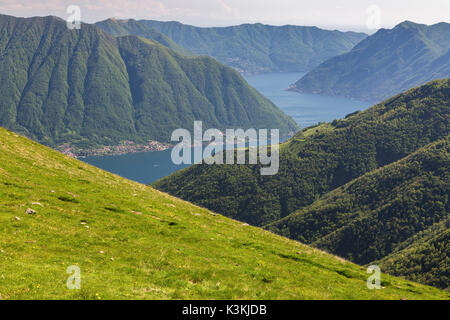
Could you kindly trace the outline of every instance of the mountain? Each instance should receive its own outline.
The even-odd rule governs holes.
[[[329,58],[349,51],[359,42],[367,36],[363,33],[322,30],[316,27],[308,27],[287,25],[278,27],[260,24],[245,24],[237,26],[204,28],[187,25],[176,22],[163,22],[151,20],[114,20],[110,19],[96,24],[115,35],[126,29],[130,34],[141,35],[139,30],[151,28],[165,35],[179,45],[196,54],[211,56],[223,63],[236,69],[242,73],[250,74],[268,72],[307,72]]]
[[[281,136],[297,130],[298,124],[253,88],[234,70],[220,64],[210,57],[185,57],[154,41],[133,36],[115,38],[93,25],[82,24],[81,30],[68,30],[65,22],[55,17],[35,18],[16,18],[8,16],[0,16],[0,115],[0,125],[53,147],[69,143],[79,148],[88,148],[93,146],[116,145],[124,141],[147,144],[149,140],[168,142],[172,131],[179,128],[192,129],[194,120],[202,120],[205,128],[280,128]]]
[[[95,24],[95,25],[104,31],[116,37],[132,35],[143,37],[158,42],[171,49],[181,54],[186,55],[193,55],[188,50],[180,46],[166,36],[158,32],[154,29],[147,26],[137,21],[132,19],[124,20],[109,19]]]
[[[280,147],[280,165],[278,175],[261,177],[258,165],[195,165],[158,181],[152,185],[163,191],[236,219],[267,228],[282,235],[301,241],[361,264],[376,261],[390,272],[444,288],[448,287],[448,247],[446,243],[448,226],[449,155],[448,148],[450,105],[450,79],[433,81],[394,97],[365,111],[351,114],[344,119],[304,129]]]
[[[426,230],[413,237],[397,248],[395,252],[374,263],[379,265],[384,272],[413,280],[422,283],[435,286],[441,288],[445,288],[449,292],[450,274],[450,259],[449,255],[450,251],[450,223],[448,218],[435,228],[433,227]]]
[[[156,188],[228,216],[260,227],[282,218],[299,209],[312,203],[320,196],[368,172],[401,159],[420,148],[449,134],[450,79],[432,82],[394,97],[365,111],[352,114],[343,119],[304,129],[287,142],[280,146],[280,162],[278,174],[271,176],[260,176],[260,165],[195,165],[160,180],[153,184]]]
[[[433,80],[450,77],[450,23],[440,23],[429,26],[406,21],[389,30],[382,29],[360,42],[349,52],[332,58],[324,62],[301,78],[300,80],[290,87],[291,90],[301,92],[343,96],[370,101],[380,101],[406,90]]]
[[[326,194],[312,204],[270,225],[269,230],[317,247],[360,264],[381,264],[373,261],[382,259],[381,269],[393,274],[410,277],[411,269],[417,272],[414,280],[445,288],[450,287],[449,268],[448,264],[450,255],[449,234],[450,211],[448,202],[450,186],[450,136],[433,143],[396,162],[370,172]]]
[[[366,284],[368,275],[366,269],[310,247],[224,217],[145,186],[106,172],[66,156],[0,127],[0,257],[2,264],[0,294],[3,300],[14,299],[260,299],[449,299],[449,294],[444,291],[381,274],[382,290],[368,290]],[[66,286],[69,266],[80,267],[81,290],[68,290]]]

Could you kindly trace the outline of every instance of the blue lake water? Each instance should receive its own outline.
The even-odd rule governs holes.
[[[352,112],[365,109],[372,105],[371,103],[358,101],[339,97],[333,97],[310,94],[301,94],[294,92],[290,92],[285,90],[289,85],[300,79],[303,74],[299,73],[272,73],[245,77],[249,84],[253,86],[299,123],[302,128],[313,125],[319,122],[327,122],[343,117]],[[189,166],[190,165],[176,165],[171,162],[171,150],[164,150],[166,151],[138,153],[116,156],[87,157],[82,160],[90,164],[110,172],[115,173],[126,178],[147,184],[151,183],[174,172]]]
[[[303,73],[273,73],[246,77],[247,82],[267,97],[285,112],[293,118],[300,124],[302,128],[311,126],[320,122],[330,122],[336,119],[344,118],[348,114],[358,110],[364,110],[374,104],[340,97],[333,97],[314,94],[302,94],[285,90],[289,85],[294,83],[304,75]]]

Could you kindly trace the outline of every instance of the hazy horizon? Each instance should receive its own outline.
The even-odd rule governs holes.
[[[274,1],[264,0],[193,0],[188,2],[177,0],[125,0],[118,2],[103,0],[82,0],[78,1],[68,0],[0,0],[0,13],[15,16],[25,17],[54,15],[65,19],[71,14],[67,14],[67,6],[76,5],[81,8],[81,20],[89,24],[110,18],[123,19],[147,19],[163,21],[178,21],[185,24],[203,27],[216,27],[230,26],[248,23],[259,23],[277,26],[284,25],[315,26],[326,29],[335,29],[345,31],[357,31],[369,33],[375,32],[379,28],[390,28],[406,20],[429,25],[437,22],[450,22],[450,0],[434,0],[426,2],[415,0],[399,0],[394,2],[386,0],[316,0],[313,4],[309,1],[283,0]]]

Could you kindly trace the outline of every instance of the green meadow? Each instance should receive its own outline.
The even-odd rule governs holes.
[[[0,295],[2,300],[15,299],[448,299],[450,294],[441,290],[382,274],[381,289],[369,290],[366,285],[368,275],[365,268],[297,242],[225,217],[155,190],[150,187],[127,180],[66,156],[16,134],[0,128]],[[67,267],[77,265],[81,271],[81,290],[67,289]]]

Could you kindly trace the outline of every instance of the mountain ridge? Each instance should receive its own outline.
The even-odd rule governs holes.
[[[236,69],[242,73],[249,74],[272,72],[303,72],[308,71],[327,58],[349,51],[353,46],[368,35],[362,33],[333,31],[321,29],[316,27],[306,27],[289,25],[281,26],[270,26],[259,23],[255,24],[242,24],[237,26],[223,27],[197,27],[176,22],[164,22],[152,20],[136,20],[139,24],[157,31],[165,35],[179,45],[196,54],[212,56],[219,61]],[[100,26],[107,26],[112,31],[112,25],[116,24],[116,30],[120,30],[130,22],[121,20],[110,21],[110,19],[96,23]]]
[[[251,165],[242,166],[230,165],[196,165],[173,174],[154,183],[155,187],[179,197],[189,200],[218,212],[226,212],[234,218],[259,226],[275,221],[314,201],[316,197],[352,180],[367,172],[396,161],[424,146],[448,134],[448,106],[450,86],[450,79],[429,83],[393,97],[362,112],[353,113],[344,119],[304,129],[286,142],[280,145],[280,164],[278,174],[270,177],[258,176],[259,166]]]
[[[342,96],[370,101],[379,101],[409,89],[433,80],[446,78],[450,76],[450,24],[443,22],[428,26],[406,21],[391,29],[382,29],[358,43],[350,52],[329,59],[305,75],[289,88],[293,91]]]
[[[0,78],[0,91],[3,95],[0,105],[0,124],[52,147],[56,147],[69,143],[80,149],[119,144],[125,140],[145,145],[149,141],[169,142],[172,131],[179,128],[192,129],[194,120],[203,120],[205,127],[222,128],[279,128],[282,136],[297,131],[298,124],[253,88],[234,70],[220,64],[210,57],[189,57],[183,56],[154,41],[132,36],[115,38],[94,25],[82,24],[80,30],[69,30],[63,21],[52,17],[31,19],[0,16]]]
[[[445,170],[450,167],[450,137],[448,136],[418,150],[412,154],[398,161],[372,171],[342,186],[327,193],[311,204],[266,227],[271,231],[333,253],[360,264],[377,264],[396,275],[409,276],[398,264],[411,265],[417,255],[416,250],[422,248],[432,257],[433,246],[426,246],[431,242],[438,243],[443,249],[436,249],[432,266],[416,273],[413,279],[445,289],[450,285],[449,272],[448,268],[444,267],[450,253],[450,248],[445,245],[444,238],[448,230],[448,219],[450,179]],[[423,256],[422,263],[418,263],[412,268],[421,270],[419,266],[429,264]],[[427,237],[428,230],[434,230],[431,236]],[[438,232],[437,225],[441,226]]]
[[[246,222],[313,245],[355,262],[364,264],[378,260],[391,272],[404,276],[410,274],[416,280],[446,288],[448,284],[448,268],[435,269],[438,264],[445,264],[447,247],[444,241],[446,235],[434,231],[432,238],[419,237],[407,251],[399,248],[411,238],[448,218],[449,163],[448,142],[450,115],[450,79],[433,81],[393,97],[364,111],[352,113],[343,119],[304,129],[280,146],[280,162],[278,174],[270,177],[259,176],[259,166],[213,165],[200,164],[177,172],[152,184],[156,188],[238,220]],[[426,266],[423,270],[407,261],[423,261]],[[347,191],[352,185],[357,191]],[[433,259],[427,259],[426,251]]]

